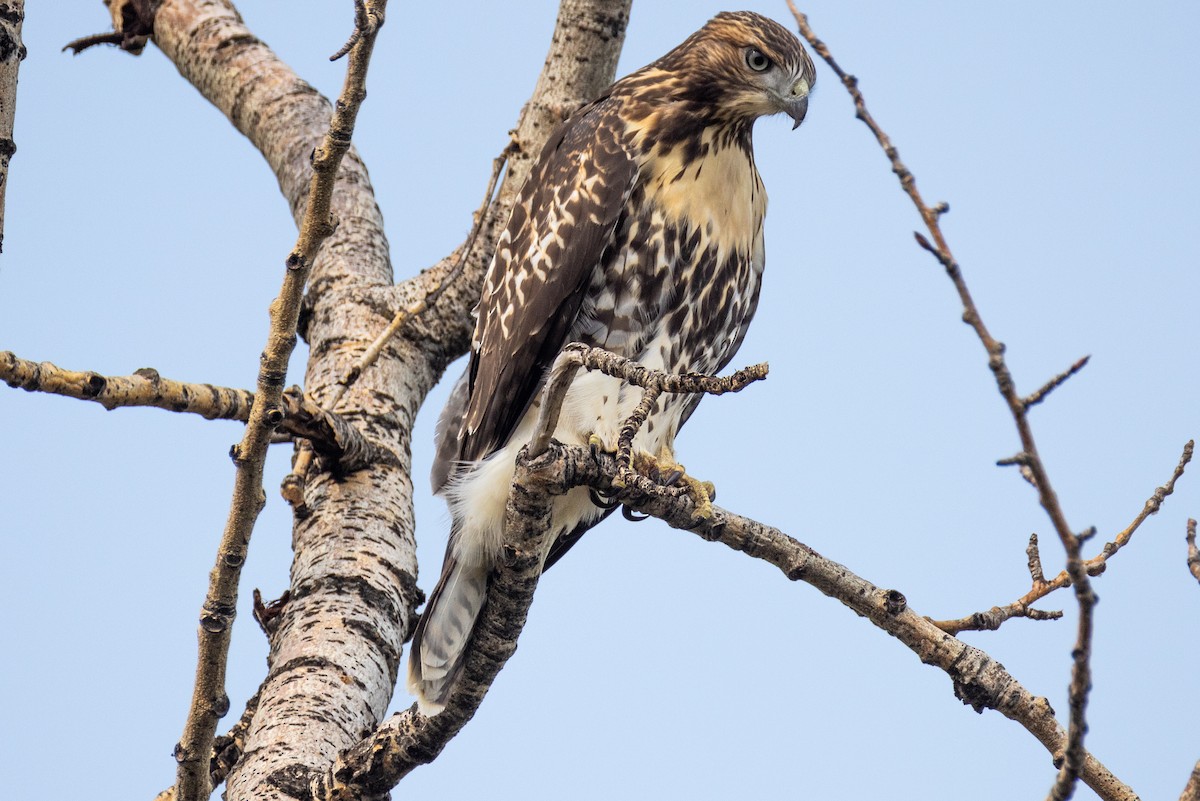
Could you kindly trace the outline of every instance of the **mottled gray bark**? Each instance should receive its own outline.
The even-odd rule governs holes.
[[[308,779],[378,724],[395,686],[402,647],[418,605],[409,446],[414,415],[448,363],[465,350],[471,325],[470,315],[496,236],[532,157],[561,116],[593,96],[612,80],[630,2],[564,0],[546,66],[515,133],[517,147],[496,203],[489,213],[466,269],[432,310],[415,323],[343,397],[336,411],[358,424],[365,435],[399,457],[340,478],[319,471],[308,475],[301,518],[296,520],[290,595],[270,644],[269,673],[246,738],[246,754],[227,779],[229,799],[268,799],[301,796]],[[328,128],[330,103],[295,75],[245,28],[232,5],[222,0],[168,0],[156,11],[154,41],[187,79],[243,132],[267,159],[298,222],[302,215],[310,171],[309,154]],[[393,308],[431,291],[455,263],[456,253],[419,277],[394,288],[386,237],[364,165],[353,150],[344,161],[333,201],[339,225],[314,264],[302,332],[311,346],[305,390],[319,402],[387,322]]]
[[[20,63],[27,53],[20,37],[24,15],[24,0],[8,0],[0,3],[0,252],[3,247],[5,199],[10,160],[17,149],[13,138],[18,72]]]

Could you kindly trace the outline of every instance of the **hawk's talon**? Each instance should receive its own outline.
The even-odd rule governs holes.
[[[651,515],[639,513],[627,506],[622,506],[622,516],[627,520],[631,522],[641,522],[651,517]]]
[[[591,452],[592,458],[598,459],[601,454],[609,451],[602,440],[597,434],[593,433],[588,436],[587,445]]]
[[[713,514],[712,499],[715,495],[715,487],[711,482],[699,480],[685,474],[682,480],[686,493],[693,501],[692,521],[696,523],[710,519]]]
[[[589,488],[589,500],[596,506],[605,511],[609,511],[621,503],[615,497],[615,495],[607,495],[593,488]]]
[[[713,482],[701,481],[687,474],[684,466],[676,462],[670,448],[663,446],[657,458],[645,452],[638,452],[633,455],[631,469],[622,465],[612,485],[624,489],[629,480],[624,476],[627,472],[634,476],[643,476],[665,490],[673,489],[689,497],[693,502],[692,522],[699,522],[711,518],[713,512],[712,501],[716,492]]]
[[[681,465],[671,471],[664,477],[656,475],[656,480],[664,486],[677,486],[681,480],[687,475]]]

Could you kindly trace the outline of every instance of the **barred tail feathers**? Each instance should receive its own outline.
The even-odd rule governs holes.
[[[465,649],[483,605],[486,594],[488,569],[481,565],[462,564],[455,557],[448,554],[441,575],[415,631],[410,651],[407,684],[408,691],[416,697],[420,711],[427,716],[435,715],[443,710],[462,670]]]

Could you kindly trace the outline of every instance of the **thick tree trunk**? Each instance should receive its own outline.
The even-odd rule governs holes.
[[[393,692],[404,642],[421,597],[417,587],[409,444],[416,412],[448,363],[465,349],[471,326],[470,314],[497,232],[538,148],[563,115],[594,96],[613,79],[630,1],[564,0],[544,73],[518,127],[507,177],[465,270],[433,310],[393,343],[340,401],[337,410],[377,443],[398,455],[397,463],[377,464],[342,478],[317,470],[308,477],[301,514],[295,522],[290,596],[271,640],[270,665],[242,759],[227,779],[229,799],[303,796],[308,779],[379,723]],[[167,0],[157,12],[153,39],[178,68],[265,155],[298,222],[302,215],[310,175],[309,154],[327,129],[331,104],[289,70],[243,26],[234,6],[222,0]],[[454,267],[457,253],[409,283],[393,288],[387,240],[364,165],[353,149],[344,160],[333,202],[339,224],[314,265],[303,332],[311,347],[304,388],[318,403],[329,396],[355,360],[386,325],[393,310],[429,293]]]

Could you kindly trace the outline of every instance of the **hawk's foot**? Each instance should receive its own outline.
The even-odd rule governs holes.
[[[694,506],[692,516],[694,521],[708,520],[713,513],[712,501],[717,493],[713,482],[699,480],[687,474],[684,466],[676,462],[672,451],[664,445],[657,458],[645,452],[638,452],[633,457],[630,473],[641,475],[662,486],[682,488],[692,500]]]

